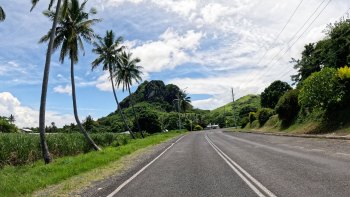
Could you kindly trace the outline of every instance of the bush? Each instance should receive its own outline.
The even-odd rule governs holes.
[[[258,110],[257,114],[257,118],[261,127],[267,122],[269,118],[275,114],[274,110],[269,108],[263,108],[259,110]]]
[[[346,66],[343,67],[338,69],[338,75],[340,79],[344,80],[348,79],[346,80],[350,79],[350,67]]]
[[[196,125],[193,130],[196,131],[204,130],[203,129],[203,127],[199,125]]]
[[[13,124],[12,124],[7,120],[1,117],[0,118],[0,133],[14,133],[18,131],[17,127]]]
[[[300,109],[300,107],[298,103],[298,100],[299,90],[295,89],[296,90],[291,90],[287,92],[282,96],[277,104],[275,109],[277,114],[278,114],[279,119],[280,119],[285,122],[289,122],[293,120],[297,115]]]
[[[253,123],[253,120],[254,122],[257,118],[256,117],[256,112],[250,112],[249,115],[249,122],[252,123]]]
[[[0,134],[0,167],[7,165],[20,165],[24,164],[31,163],[42,158],[39,135],[33,134],[11,133],[6,134]],[[81,153],[85,153],[92,150],[90,145],[86,141],[84,137],[80,133],[66,134],[60,133],[55,134],[51,134],[47,135],[47,141],[50,152],[54,158],[70,155],[76,155]],[[91,134],[91,138],[100,146],[121,145],[127,144],[131,136],[122,134],[108,133],[100,133],[98,134]]]
[[[345,91],[342,87],[337,76],[337,70],[333,68],[325,68],[318,72],[314,73],[309,77],[305,80],[299,94],[298,99],[299,103],[302,108],[309,108],[311,109],[316,108],[320,108],[326,110],[328,110],[337,106],[342,103],[343,99],[345,95]]]
[[[158,117],[157,113],[156,113],[152,111],[141,111],[139,115],[139,122],[141,130],[151,134],[159,132],[161,132],[161,124]],[[137,128],[137,124],[138,123],[134,122],[134,128]]]
[[[243,128],[250,122],[249,117],[243,117],[240,122],[241,128]]]
[[[270,108],[274,109],[281,96],[287,91],[292,89],[290,85],[288,83],[277,80],[278,81],[275,81],[264,90],[261,94],[261,106],[266,108]]]

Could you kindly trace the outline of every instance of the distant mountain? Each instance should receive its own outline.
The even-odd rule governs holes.
[[[238,112],[244,107],[250,107],[259,108],[261,107],[260,102],[260,95],[256,95],[250,94],[240,98],[234,102],[235,104],[236,109]],[[222,113],[225,111],[223,110],[229,111],[231,110],[232,112],[232,102],[229,103],[224,105],[211,111],[211,112],[217,112]]]
[[[139,85],[137,89],[131,96],[127,96],[120,104],[123,109],[128,108],[130,105],[131,98],[132,98],[134,103],[140,103],[145,102],[153,104],[157,104],[157,105],[162,107],[165,111],[169,112],[171,111],[175,111],[175,108],[173,102],[177,97],[177,94],[181,91],[179,87],[173,84],[171,84],[165,85],[163,81],[159,80],[154,80],[150,81],[145,81]]]

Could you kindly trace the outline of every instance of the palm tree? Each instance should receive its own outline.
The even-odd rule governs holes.
[[[188,96],[185,92],[180,90],[177,96],[179,100],[180,105],[180,109],[184,112],[188,111],[187,110],[192,108],[191,101],[190,99],[192,98]]]
[[[55,11],[52,22],[52,25],[46,57],[44,70],[41,97],[39,116],[39,124],[40,142],[43,156],[45,164],[52,162],[52,158],[49,152],[46,140],[45,131],[45,121],[46,103],[48,84],[49,74],[51,59],[55,37],[56,30],[58,19],[58,15],[61,5],[61,0],[57,0],[56,10]],[[40,0],[31,0],[32,2],[33,7],[32,5],[31,11],[33,10],[36,5],[39,1]],[[48,9],[50,10],[54,2],[54,0],[50,0],[49,6]],[[64,0],[64,6],[66,9],[68,2],[68,0]]]
[[[6,17],[6,15],[2,7],[0,5],[0,21],[4,21]]]
[[[142,74],[142,70],[141,72],[142,66],[141,66],[136,65],[141,61],[139,58],[132,58],[132,53],[128,53],[124,51],[123,51],[120,56],[117,68],[114,75],[118,88],[121,84],[122,85],[122,89],[123,91],[128,90],[130,99],[130,104],[131,104],[135,120],[137,124],[138,130],[141,134],[143,139],[144,137],[143,132],[141,131],[138,119],[134,108],[133,99],[130,88],[132,85],[133,81],[140,83],[142,80],[141,76]]]
[[[107,31],[105,37],[103,38],[99,38],[98,41],[93,43],[94,47],[93,52],[97,54],[98,56],[92,63],[92,70],[96,68],[101,64],[103,64],[103,70],[108,70],[109,72],[112,87],[114,98],[116,102],[117,106],[117,109],[124,123],[125,127],[130,133],[130,134],[134,140],[136,138],[135,137],[129,126],[128,126],[126,118],[123,112],[119,102],[116,94],[113,76],[113,72],[116,70],[116,66],[118,62],[119,55],[118,54],[123,50],[124,46],[120,46],[121,43],[123,39],[122,37],[118,37],[115,41],[115,37],[113,31]]]
[[[60,55],[59,59],[61,63],[64,63],[64,58],[68,55],[70,60],[71,66],[71,75],[72,97],[74,113],[74,117],[81,132],[89,143],[90,143],[95,150],[100,150],[100,149],[91,138],[85,130],[82,125],[79,119],[77,108],[75,87],[74,70],[74,65],[78,63],[78,59],[79,49],[84,51],[83,40],[89,43],[91,43],[95,35],[91,26],[100,21],[99,19],[89,19],[89,16],[96,14],[96,9],[91,9],[89,13],[84,11],[87,0],[85,0],[81,5],[78,0],[71,0],[67,6],[67,10],[61,9],[59,12],[58,27],[56,28],[55,41],[54,39],[53,49],[55,50],[61,47]],[[43,13],[53,21],[55,15],[51,10]],[[48,41],[51,31],[49,31],[47,35],[43,36],[39,42],[44,42]]]

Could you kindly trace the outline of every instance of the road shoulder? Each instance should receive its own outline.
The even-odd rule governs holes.
[[[100,168],[96,169],[90,171],[68,179],[58,184],[50,186],[42,190],[40,190],[34,193],[33,196],[99,196],[100,192],[105,192],[113,189],[120,184],[132,174],[136,172],[141,167],[152,159],[158,154],[162,151],[181,136],[177,136],[157,145],[153,145],[136,151],[118,160]]]

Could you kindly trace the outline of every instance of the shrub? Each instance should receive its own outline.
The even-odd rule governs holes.
[[[253,123],[253,120],[254,122],[257,118],[256,117],[256,112],[250,112],[249,115],[249,122],[252,123]]]
[[[203,127],[199,125],[196,125],[193,130],[196,131],[204,130],[203,129]]]
[[[152,111],[141,111],[139,114],[139,118],[138,120],[142,131],[145,131],[151,134],[159,132],[161,132],[161,124],[158,117],[157,113],[156,113]],[[134,128],[137,128],[137,124],[138,123],[134,122]]]
[[[243,128],[250,122],[249,117],[245,116],[247,117],[243,117],[240,122],[241,128]]]
[[[327,110],[335,107],[342,102],[345,95],[345,91],[342,87],[337,76],[337,71],[333,68],[325,68],[318,72],[314,73],[309,77],[305,80],[299,94],[298,99],[299,104],[303,108],[319,108]]]
[[[284,120],[282,121],[288,122],[292,121],[297,115],[300,109],[300,107],[298,103],[298,100],[299,90],[295,89],[296,90],[291,90],[287,92],[282,96],[277,104],[275,109],[277,114],[278,114],[279,119]]]
[[[248,116],[250,112],[256,112],[258,109],[256,107],[252,106],[244,106],[239,112],[239,117],[242,118]]]
[[[12,124],[7,120],[1,117],[0,118],[0,133],[14,133],[18,131],[17,127],[13,124]]]
[[[338,74],[339,78],[343,80],[350,79],[350,67],[346,66],[343,67],[338,69]]]
[[[267,108],[263,108],[259,110],[258,110],[257,114],[257,118],[259,122],[260,126],[263,126],[269,118],[275,114],[273,109]]]
[[[277,80],[278,81],[275,81],[264,90],[261,94],[261,106],[267,108],[275,108],[276,105],[282,95],[289,90],[291,90],[292,89],[290,85],[288,83]]]

